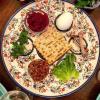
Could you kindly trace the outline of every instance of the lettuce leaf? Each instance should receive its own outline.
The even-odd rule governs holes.
[[[65,82],[71,79],[72,78],[78,78],[79,74],[80,73],[76,70],[74,62],[76,61],[76,56],[73,54],[67,54],[65,58],[62,60],[64,61],[62,61],[57,65],[54,67],[53,71],[53,75],[54,75],[60,80],[64,82]]]

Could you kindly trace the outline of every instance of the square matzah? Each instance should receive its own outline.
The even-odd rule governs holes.
[[[54,62],[64,55],[69,49],[70,47],[64,37],[61,32],[57,31],[57,29],[52,27],[49,27],[48,30],[43,33],[34,41],[34,46],[35,44],[36,48],[41,54],[48,62],[50,64],[54,63]]]

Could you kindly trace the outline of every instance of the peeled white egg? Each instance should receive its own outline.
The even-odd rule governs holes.
[[[71,27],[73,20],[73,16],[70,12],[66,12],[62,14],[56,19],[56,25],[58,29],[63,31],[67,30]]]

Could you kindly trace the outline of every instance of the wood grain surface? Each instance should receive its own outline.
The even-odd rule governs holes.
[[[95,100],[95,98],[98,93],[99,91],[100,93],[100,85],[97,80],[96,77],[96,75],[99,69],[100,69],[100,65],[99,64],[98,69],[95,74],[87,84],[82,88],[80,90],[69,96],[67,96],[55,99],[50,99],[53,100]],[[22,6],[17,0],[0,0],[0,37],[2,33],[5,25],[8,20],[13,13]],[[15,83],[10,79],[7,73],[4,68],[3,63],[2,65],[1,55],[0,57],[0,82],[6,87],[8,91],[11,90],[15,89],[16,87]],[[100,7],[92,11],[89,11],[87,12],[92,18],[96,24],[97,25],[97,29],[98,29],[100,33]],[[45,100],[44,98],[36,96],[34,96],[33,99],[30,100]]]

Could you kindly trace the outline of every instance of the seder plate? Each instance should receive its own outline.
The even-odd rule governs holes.
[[[70,34],[76,32],[76,33],[81,30],[81,31],[85,31],[85,33],[86,33],[84,37],[86,40],[88,44],[89,55],[90,59],[87,60],[89,61],[84,61],[83,57],[80,55],[76,55],[77,59],[77,60],[75,63],[75,65],[77,69],[79,72],[79,78],[77,79],[72,79],[63,84],[52,75],[49,74],[43,81],[42,83],[36,82],[33,81],[28,72],[28,66],[30,62],[34,59],[41,59],[35,49],[33,51],[29,56],[21,56],[17,58],[19,59],[15,59],[10,55],[11,49],[11,45],[19,36],[19,34],[24,26],[24,20],[27,12],[28,12],[34,9],[40,9],[48,13],[46,3],[41,0],[41,2],[34,2],[29,4],[25,6],[19,10],[15,12],[15,14],[11,17],[6,26],[3,34],[2,43],[2,49],[1,51],[4,64],[7,71],[12,79],[16,82],[18,86],[32,94],[34,94],[46,97],[57,97],[67,95],[72,93],[75,91],[80,89],[80,87],[84,85],[92,76],[95,71],[97,64],[99,56],[99,40],[97,31],[94,24],[93,23],[90,19],[87,14],[80,10],[75,8],[73,5],[66,2],[65,3],[65,11],[71,12],[74,16],[74,20],[73,22],[75,26],[70,29],[69,31],[60,33],[63,34],[69,41],[69,38]],[[55,6],[55,2],[53,0],[52,3],[50,6],[50,15],[49,13],[50,21],[50,25],[54,24],[54,20],[56,17],[58,13],[59,15],[60,10]],[[33,37],[30,33],[30,38],[34,40],[34,35]],[[53,64],[49,66],[52,70]]]

